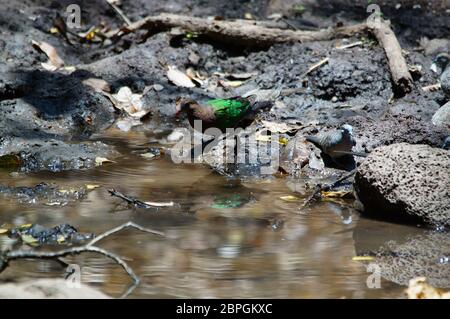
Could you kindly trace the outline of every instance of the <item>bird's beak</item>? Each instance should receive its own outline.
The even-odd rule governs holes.
[[[438,73],[438,68],[436,64],[437,63],[432,63],[431,68],[430,66],[430,71],[431,69],[434,73]]]

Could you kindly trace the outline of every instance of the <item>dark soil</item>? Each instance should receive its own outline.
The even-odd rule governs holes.
[[[66,18],[65,8],[70,3],[80,4],[82,12],[82,24],[80,32],[101,23],[111,28],[121,27],[122,22],[115,12],[103,1],[60,1],[49,4],[44,1],[12,1],[0,0],[0,71],[0,134],[4,137],[33,139],[33,143],[44,144],[50,139],[57,140],[58,146],[34,148],[35,169],[46,169],[50,158],[57,158],[61,148],[71,149],[66,154],[76,156],[78,151],[67,141],[84,143],[92,134],[104,130],[118,118],[110,99],[81,83],[88,78],[102,78],[110,84],[113,94],[121,86],[128,86],[135,92],[143,92],[145,88],[155,84],[162,85],[162,90],[145,90],[143,100],[152,111],[151,120],[167,128],[180,127],[180,122],[174,120],[174,101],[179,95],[200,99],[240,94],[252,89],[273,89],[279,85],[284,89],[299,89],[302,93],[279,97],[282,106],[263,116],[274,121],[294,120],[304,125],[300,132],[309,133],[337,126],[345,122],[354,125],[359,149],[370,152],[376,146],[405,141],[439,147],[449,131],[433,127],[430,120],[435,111],[446,101],[442,92],[423,93],[420,87],[436,83],[436,77],[429,69],[433,55],[423,54],[431,50],[417,50],[421,37],[440,38],[449,33],[448,13],[437,4],[434,9],[424,5],[421,9],[413,8],[409,1],[404,1],[400,10],[387,3],[381,7],[385,17],[392,18],[392,23],[405,50],[408,64],[421,66],[421,74],[416,76],[413,91],[400,99],[392,99],[392,85],[384,51],[371,39],[363,38],[363,45],[343,50],[336,49],[337,45],[353,42],[361,38],[320,42],[276,45],[265,50],[253,51],[209,41],[202,37],[190,39],[167,32],[156,34],[132,34],[105,46],[93,43],[68,42],[63,35],[48,32],[58,17]],[[367,17],[366,3],[342,1],[337,5],[330,1],[313,1],[302,10],[295,9],[296,1],[287,1],[281,8],[278,1],[190,1],[124,1],[122,9],[133,22],[146,15],[167,12],[202,16],[221,16],[228,19],[241,18],[248,12],[258,19],[275,12],[281,12],[291,24],[304,28],[324,27],[361,21]],[[172,64],[183,70],[191,67],[209,78],[214,72],[237,73],[258,71],[257,75],[235,90],[218,87],[188,89],[176,87],[167,80],[162,64]],[[44,71],[39,64],[48,60],[45,55],[36,51],[31,45],[32,40],[45,41],[54,46],[65,63],[76,67],[75,73]],[[90,167],[64,157],[61,169],[74,169]],[[326,57],[330,58],[328,63],[306,76],[302,76],[310,66]],[[94,148],[88,158],[99,156],[99,149]],[[89,146],[82,146],[79,151],[89,152]],[[25,148],[14,150],[21,154],[29,151]],[[430,9],[435,10],[430,21]],[[2,154],[7,152],[3,145]],[[24,170],[30,170],[29,164]]]

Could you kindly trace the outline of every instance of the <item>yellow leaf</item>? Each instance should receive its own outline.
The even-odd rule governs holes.
[[[376,259],[372,256],[355,256],[351,259],[354,261],[370,261]]]
[[[21,235],[21,238],[24,243],[29,244],[37,243],[38,241],[38,240],[30,235],[24,234],[25,235]]]
[[[8,233],[9,230],[5,228],[0,228],[0,234],[4,234]]]
[[[51,34],[58,34],[59,33],[59,29],[55,27],[51,27],[49,31]]]
[[[96,33],[96,30],[91,30],[93,31],[88,32],[85,37],[87,40],[91,40],[95,37]]]
[[[352,191],[322,191],[321,194],[323,197],[328,198],[353,198],[354,196]]]
[[[288,202],[295,202],[300,200],[300,198],[296,196],[291,195],[287,195],[285,196],[281,196],[280,199],[281,199]]]
[[[87,184],[86,187],[87,190],[92,190],[100,187],[100,185],[91,184]]]
[[[31,228],[33,224],[29,223],[30,224],[24,224],[19,226],[19,227],[21,230],[30,228],[30,226]]]
[[[59,234],[57,238],[57,242],[60,243],[66,242],[65,241],[65,237],[63,235]]]
[[[288,139],[283,137],[281,138],[279,138],[279,144],[283,145],[287,145],[288,143]]]
[[[95,164],[96,166],[100,166],[104,163],[112,163],[115,161],[112,161],[106,158],[102,157],[96,157],[95,160]]]

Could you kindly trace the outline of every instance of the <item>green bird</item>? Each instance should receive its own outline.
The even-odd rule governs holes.
[[[260,111],[270,109],[274,103],[267,101],[256,102],[256,94],[248,97],[236,97],[225,99],[215,99],[207,101],[203,106],[192,99],[182,98],[177,98],[176,105],[177,116],[184,111],[187,115],[190,125],[195,129],[202,132],[210,128],[216,128],[225,133],[227,128],[244,128],[250,125]],[[195,120],[200,120],[202,125],[201,131],[194,123]]]

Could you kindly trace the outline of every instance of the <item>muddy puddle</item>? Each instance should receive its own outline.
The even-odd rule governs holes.
[[[299,210],[303,198],[293,192],[292,180],[276,177],[242,180],[223,177],[203,165],[175,165],[167,155],[150,159],[139,156],[151,147],[158,147],[157,137],[141,132],[124,133],[115,131],[97,135],[95,139],[115,145],[122,155],[116,161],[90,170],[53,173],[12,174],[6,170],[0,171],[0,184],[11,186],[30,186],[41,182],[52,183],[69,188],[87,184],[101,186],[87,192],[84,198],[59,205],[44,202],[29,203],[13,200],[7,196],[0,196],[0,213],[3,222],[14,224],[38,223],[48,227],[68,222],[82,232],[100,233],[130,220],[146,227],[166,232],[167,238],[162,238],[132,230],[127,230],[103,241],[100,246],[115,252],[126,260],[141,279],[141,284],[131,293],[130,298],[153,297],[180,297],[184,298],[207,297],[231,298],[236,297],[311,298],[364,298],[403,297],[402,269],[387,269],[379,264],[381,275],[379,288],[369,287],[367,265],[372,262],[355,260],[355,256],[370,255],[388,243],[408,242],[411,238],[426,238],[437,245],[448,243],[449,235],[432,232],[412,226],[403,226],[362,218],[352,206],[352,201],[323,201],[307,209]],[[120,267],[100,255],[83,254],[78,256],[65,258],[65,262],[80,264],[82,281],[112,296],[120,296],[130,284],[130,279]],[[0,282],[21,281],[38,278],[65,278],[65,268],[54,260],[32,261],[14,261],[0,276]],[[149,210],[131,209],[107,193],[109,187],[146,201],[174,202],[175,206]],[[423,254],[418,246],[412,258],[435,264],[437,256]],[[0,236],[1,245],[6,246],[9,240],[6,236]],[[390,254],[396,258],[411,263],[405,256]],[[290,195],[298,197],[287,201],[279,198]],[[435,254],[442,254],[442,247],[438,247]],[[419,271],[426,265],[420,264],[415,268]],[[396,250],[391,244],[388,249]]]

